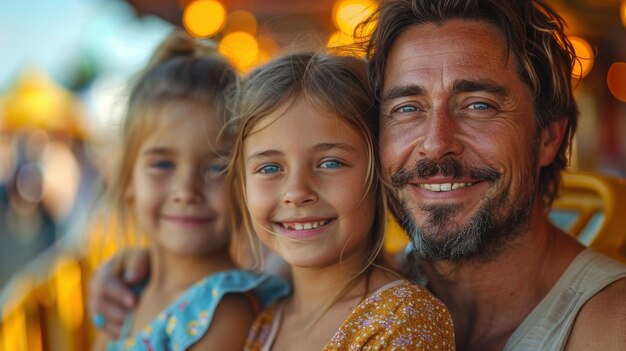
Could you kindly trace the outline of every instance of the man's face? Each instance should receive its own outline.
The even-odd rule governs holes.
[[[492,256],[526,223],[533,204],[540,166],[551,162],[549,155],[544,155],[541,147],[542,133],[537,133],[531,92],[518,75],[513,57],[507,53],[505,39],[493,25],[478,21],[450,20],[441,25],[423,24],[411,27],[398,37],[389,52],[382,94],[380,146],[385,178],[392,182],[391,207],[412,240],[418,254],[428,259],[461,259]]]

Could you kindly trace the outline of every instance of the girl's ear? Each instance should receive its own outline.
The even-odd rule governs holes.
[[[544,167],[550,165],[554,160],[562,144],[566,126],[567,126],[568,122],[567,118],[563,117],[549,123],[541,132],[541,139],[539,149],[539,157],[538,159],[540,166]]]

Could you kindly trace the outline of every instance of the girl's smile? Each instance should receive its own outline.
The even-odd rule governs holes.
[[[276,222],[276,229],[278,233],[295,239],[314,239],[320,236],[328,230],[329,226],[333,224],[336,218],[303,218],[299,219],[292,219],[284,221],[280,221]]]

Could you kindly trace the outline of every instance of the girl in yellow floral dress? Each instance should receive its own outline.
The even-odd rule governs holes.
[[[377,155],[377,107],[368,83],[365,65],[360,59],[319,53],[290,55],[275,60],[253,71],[242,81],[235,104],[234,118],[229,127],[238,134],[228,176],[233,207],[234,236],[243,241],[238,235],[256,236],[266,246],[290,265],[293,285],[293,294],[269,307],[257,317],[246,342],[245,350],[454,350],[454,335],[452,322],[446,307],[424,288],[405,280],[385,266],[382,256],[382,248],[386,214],[385,190],[379,178],[380,167]]]

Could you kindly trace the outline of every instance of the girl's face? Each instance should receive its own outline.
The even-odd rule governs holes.
[[[364,141],[349,125],[337,116],[317,109],[303,98],[297,98],[291,104],[281,107],[260,121],[244,141],[243,156],[248,210],[256,233],[266,245],[294,267],[324,267],[340,262],[348,268],[351,261],[357,269],[361,267],[372,245],[370,234],[375,215],[376,199],[373,191],[368,191],[365,183],[368,172],[368,158]]]
[[[167,116],[156,116],[158,120],[164,120],[156,128],[142,143],[133,169],[132,182],[126,191],[140,229],[150,234],[151,244],[175,254],[194,255],[202,255],[226,248],[229,242],[228,221],[225,198],[223,170],[228,162],[219,156],[226,154],[215,144],[219,128],[214,121],[218,118],[207,113],[206,109],[189,103],[184,107],[179,104],[158,109],[156,113],[167,114]],[[170,118],[174,115],[181,117]]]

